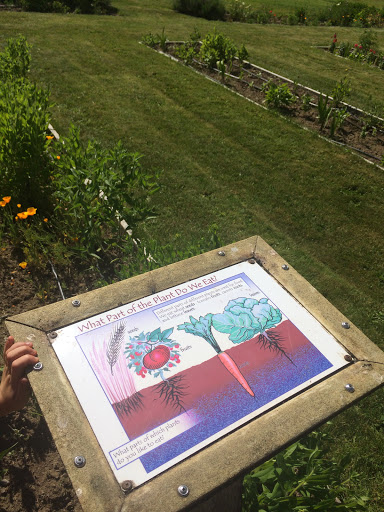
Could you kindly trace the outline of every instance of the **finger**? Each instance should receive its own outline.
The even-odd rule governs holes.
[[[28,354],[27,354],[17,359],[12,363],[11,372],[11,386],[16,389],[19,381],[25,376],[25,372],[27,368],[35,364],[39,361],[38,357]]]
[[[33,343],[28,341],[29,342],[13,342],[13,344],[9,346],[6,351],[8,351],[6,352],[12,351],[16,348],[23,346],[33,347]]]
[[[5,359],[8,366],[12,365],[12,364],[16,359],[28,354],[30,355],[37,356],[37,352],[30,346],[26,344],[19,343],[13,345],[10,350],[8,350],[5,356]]]
[[[14,338],[11,336],[9,336],[6,341],[5,343],[4,350],[3,355],[4,353],[4,358],[5,360],[5,355],[7,351],[11,348],[14,343]]]

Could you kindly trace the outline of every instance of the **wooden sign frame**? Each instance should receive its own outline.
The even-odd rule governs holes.
[[[382,385],[384,380],[384,353],[339,312],[263,240],[257,236],[239,242],[142,275],[7,319],[6,324],[9,331],[17,340],[33,339],[44,369],[29,375],[32,386],[84,511],[100,512],[119,511],[124,512],[157,509],[161,503],[170,512],[186,509],[200,503],[279,451],[285,446],[315,428]],[[121,487],[112,472],[72,388],[51,346],[52,333],[61,328],[185,282],[244,261],[249,261],[262,267],[332,335],[347,350],[347,366],[264,414],[258,417],[167,470],[131,492]],[[76,456],[85,456],[86,464],[80,468],[73,464]],[[189,494],[182,497],[178,491],[180,485],[188,486]],[[80,301],[80,307],[73,307],[74,298]]]

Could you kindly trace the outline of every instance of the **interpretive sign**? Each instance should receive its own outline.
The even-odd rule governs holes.
[[[259,265],[243,262],[151,295],[74,324],[58,331],[52,345],[74,390],[118,481],[130,480],[139,485],[225,434],[347,364],[345,349]]]
[[[241,480],[243,474],[291,442],[382,385],[384,381],[384,354],[258,236],[207,253],[55,304],[6,319],[7,327],[16,340],[32,339],[44,368],[29,375],[32,386],[83,508],[91,512],[166,510],[172,512],[196,505],[198,511],[206,497]]]

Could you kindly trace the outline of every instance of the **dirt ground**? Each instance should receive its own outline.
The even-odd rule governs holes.
[[[34,512],[69,511],[82,512],[80,505],[45,421],[33,396],[24,410],[0,419],[0,452],[16,444],[12,451],[0,460],[0,512],[19,512],[23,511]],[[0,281],[1,285],[0,304],[0,338],[2,346],[8,334],[4,322],[5,317],[30,310],[58,300],[60,296],[55,279],[49,270],[38,274],[27,268],[23,271],[18,265],[22,260],[18,255],[11,252],[10,248],[0,249]],[[81,289],[76,291],[86,291],[84,282]]]

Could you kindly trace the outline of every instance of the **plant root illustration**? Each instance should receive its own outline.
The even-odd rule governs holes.
[[[183,399],[189,394],[186,391],[188,387],[184,382],[185,376],[180,374],[163,381],[156,386],[155,390],[158,394],[158,398],[155,400],[160,399],[165,406],[171,405],[178,413],[186,412]]]
[[[153,375],[154,378],[159,377],[163,380],[157,385],[156,390],[163,401],[165,405],[172,405],[176,410],[185,412],[183,398],[186,394],[185,387],[182,382],[183,378],[180,374],[168,379],[165,376],[165,372],[169,372],[170,368],[174,368],[180,361],[179,343],[169,338],[173,331],[173,328],[167,329],[162,332],[160,328],[150,332],[142,333],[134,337],[130,337],[130,341],[126,345],[125,354],[128,360],[128,368],[133,370],[144,379],[148,375]]]
[[[295,366],[295,364],[284,349],[283,340],[282,336],[280,336],[278,332],[270,331],[268,333],[264,331],[264,332],[260,334],[257,340],[257,343],[260,343],[262,347],[269,350],[274,351],[282,356],[284,356]]]
[[[123,414],[129,415],[137,412],[143,408],[143,396],[141,392],[136,392],[131,396],[118,403],[115,403],[114,405],[118,413]]]

